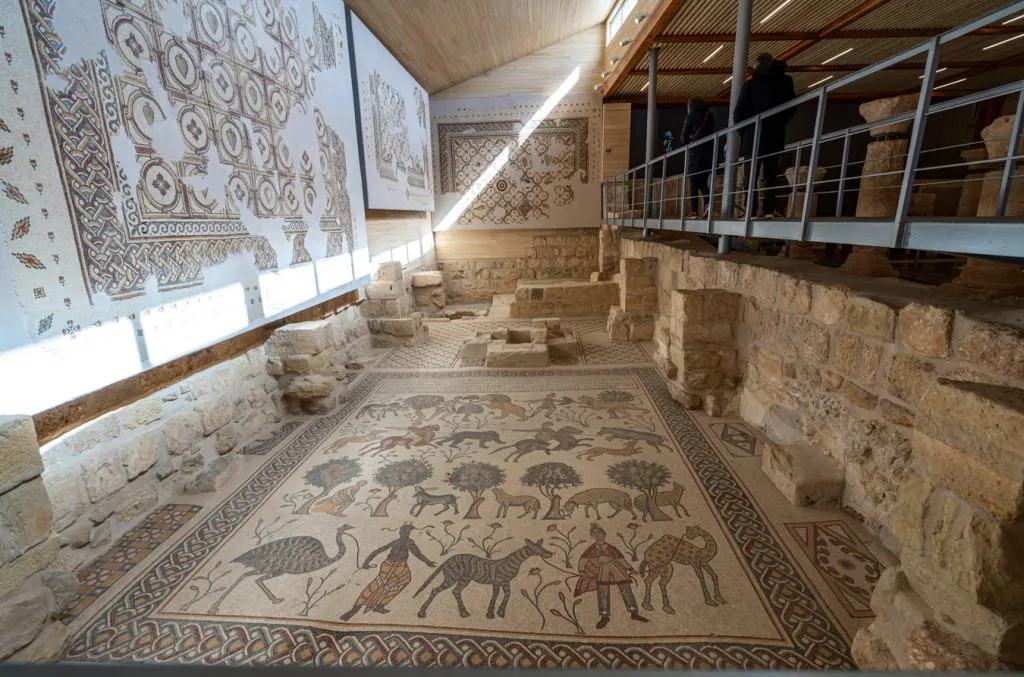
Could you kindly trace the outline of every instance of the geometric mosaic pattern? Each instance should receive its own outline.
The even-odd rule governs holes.
[[[313,418],[267,454],[261,466],[186,531],[161,557],[132,571],[126,587],[81,614],[65,658],[82,661],[141,661],[249,665],[319,664],[323,665],[799,669],[852,669],[847,637],[728,462],[686,410],[675,403],[654,367],[536,370],[367,371],[335,414]],[[640,463],[663,466],[685,489],[681,510],[666,503],[654,520],[631,519],[622,508],[613,516],[608,504],[573,508],[567,499],[577,488],[569,473],[560,503],[548,492],[538,499],[543,518],[521,518],[515,506],[504,518],[489,490],[475,503],[466,492],[489,476],[511,494],[541,495],[532,483],[553,481],[548,470],[527,473],[544,464],[566,464],[596,488]],[[484,617],[491,586],[470,583],[465,593],[471,618],[459,619],[450,589],[440,594],[421,619],[414,613],[428,595],[413,592],[446,579],[454,553],[475,553],[480,562],[497,562],[534,540],[551,551],[513,571],[508,618]],[[597,544],[594,522],[608,531],[607,560],[636,571],[628,584],[638,599],[669,562],[676,575],[667,586],[675,614],[656,584],[638,612],[648,622],[630,621],[626,593],[611,589],[612,626],[603,631],[597,622],[600,600],[586,582],[617,574],[584,563]],[[275,543],[288,533],[294,571],[306,561],[304,533],[328,545],[314,574],[269,579],[269,590],[238,566],[268,567]],[[484,433],[493,427],[505,442],[539,437],[551,454],[535,450],[520,462],[472,441],[423,445],[423,434]],[[370,570],[355,567],[380,545],[394,554],[405,523],[427,562],[409,559],[412,582],[377,554]],[[809,543],[851,544],[849,535],[828,525],[796,524]],[[368,442],[365,435],[408,425],[419,431],[390,456],[383,438]],[[389,615],[339,614],[368,598],[383,606],[398,594]],[[448,480],[461,464],[475,461],[504,470],[489,475],[481,468]],[[608,439],[623,435],[643,440],[640,448]],[[695,567],[709,560],[713,571],[699,580]],[[248,560],[245,552],[265,545],[271,548]],[[446,455],[462,451],[470,457],[448,463]],[[544,430],[559,431],[561,452]],[[420,489],[426,492],[427,509],[418,506]],[[333,544],[333,531],[352,553]],[[381,486],[399,487],[392,493],[369,490]],[[647,515],[639,497],[631,508]],[[464,524],[466,539],[452,544]],[[449,498],[459,501],[455,511],[447,511]],[[468,519],[479,505],[482,520]],[[344,536],[353,524],[359,538]],[[271,594],[286,598],[270,605]]]
[[[710,423],[708,426],[724,444],[731,454],[741,457],[750,457],[756,455],[760,443],[756,436],[750,432],[746,426],[734,423]]]
[[[80,586],[75,597],[61,613],[60,620],[66,624],[70,624],[106,591],[156,549],[169,539],[197,513],[202,509],[198,505],[168,504],[153,510],[137,525],[121,537],[108,551],[81,570],[78,575]]]

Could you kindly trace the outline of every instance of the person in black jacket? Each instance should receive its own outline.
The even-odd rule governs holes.
[[[792,100],[796,96],[792,78],[785,74],[786,62],[774,60],[770,54],[762,54],[758,57],[752,77],[745,83],[734,109],[734,120],[741,122]],[[756,180],[758,175],[763,175],[766,186],[764,208],[766,216],[779,216],[777,203],[782,185],[779,173],[778,155],[785,147],[785,130],[796,109],[791,108],[762,120],[756,172],[748,180]],[[741,155],[745,158],[751,158],[753,150],[754,125],[749,125],[742,130]]]
[[[706,200],[710,194],[709,185],[709,177],[713,159],[714,144],[709,141],[698,146],[689,152],[689,188],[690,213],[687,218],[697,218],[700,194],[704,196],[706,203],[701,217],[706,216],[711,204]],[[688,111],[682,133],[682,144],[689,144],[706,137],[715,132],[716,126],[714,118],[701,97],[692,97],[689,101]]]

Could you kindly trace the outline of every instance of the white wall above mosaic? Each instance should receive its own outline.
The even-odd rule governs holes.
[[[599,176],[601,120],[601,98],[592,96],[558,96],[557,92],[550,97],[505,97],[431,101],[436,192],[433,222],[435,231],[466,229],[516,228],[593,227],[599,219]]]
[[[433,184],[430,162],[430,145],[428,97],[424,89],[400,64],[355,14],[349,11],[356,77],[358,86],[362,149],[365,172],[366,204],[368,209],[383,209],[429,211],[434,208]]]
[[[32,411],[101,386],[147,366],[209,344],[301,304],[365,284],[369,270],[345,9],[342,0],[0,0],[0,50],[7,56],[0,64],[0,295],[0,369],[10,376],[27,368],[45,392],[13,404],[0,400],[0,414],[14,406]],[[65,388],[69,371],[47,375],[36,363],[105,365]]]

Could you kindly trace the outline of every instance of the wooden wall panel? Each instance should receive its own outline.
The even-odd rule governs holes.
[[[381,258],[386,254],[400,247],[407,247],[411,250],[408,255],[407,268],[418,268],[430,265],[434,260],[430,214],[426,212],[418,212],[375,210],[366,210],[367,242],[371,260],[378,261],[397,260],[397,257]],[[425,238],[430,248],[425,248],[423,244]],[[409,247],[414,242],[419,243],[417,247]]]
[[[630,132],[631,122],[631,103],[608,103],[603,105],[603,135],[602,178],[609,178],[617,175],[629,169]]]
[[[576,230],[554,229],[468,231],[438,232],[434,234],[437,260],[494,259],[508,259],[526,257],[529,249],[535,246],[535,238],[547,236],[566,237],[576,233],[598,232],[596,228]]]

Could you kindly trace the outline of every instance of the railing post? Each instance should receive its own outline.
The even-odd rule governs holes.
[[[715,135],[713,143],[713,148],[712,163],[710,173],[708,200],[707,233],[712,235],[714,214],[715,181],[715,177],[717,170],[717,156],[719,135]]]
[[[636,167],[632,172],[633,177],[630,182],[631,191],[630,208],[630,227],[635,228],[636,213],[635,204],[635,186],[636,178],[635,180]]]
[[[926,63],[907,153],[907,160],[894,222],[893,247],[904,247],[906,239],[906,220],[912,200],[913,185],[924,136],[924,130],[934,84],[936,67],[939,56],[938,37],[931,39],[928,47]]]
[[[745,224],[745,233],[747,237],[752,237],[752,221],[753,215],[756,211],[755,190],[757,182],[757,161],[758,159],[762,120],[759,114],[755,119],[754,126],[753,147],[750,160],[751,164],[747,177],[747,193],[744,212]]]
[[[796,216],[796,200],[799,183],[798,170],[800,165],[802,150],[802,146],[798,143],[795,150],[794,169],[795,174],[790,197],[790,208],[793,212],[793,216]],[[768,206],[766,204],[766,212]]]
[[[648,234],[647,220],[648,218],[648,205],[650,197],[650,174],[651,164],[649,162],[645,164],[644,171],[643,198],[642,223],[643,229],[643,237],[646,238]]]
[[[687,173],[689,165],[689,161],[690,145],[684,146],[683,163],[683,172],[681,178],[680,193],[681,197],[680,208],[680,230],[685,232],[685,226],[684,222],[688,213],[688,208],[687,204],[689,196],[688,191]]]
[[[809,233],[809,223],[812,200],[813,188],[815,182],[825,115],[827,99],[827,88],[822,88],[819,97],[814,133],[808,165],[808,173],[801,219],[801,241],[807,241]],[[799,165],[794,170],[794,186],[799,182]]]
[[[603,179],[601,183],[600,204],[600,215],[599,224],[603,225],[605,223],[607,216],[607,210],[605,209],[607,186],[607,181]]]
[[[661,191],[659,211],[659,230],[664,229],[664,217],[666,193],[667,165],[667,154],[662,157],[662,167],[661,171],[662,175],[661,179]]]
[[[1016,157],[1020,143],[1022,127],[1022,118],[1024,118],[1024,88],[1018,92],[1018,99],[1015,118],[1010,136],[1006,159],[1003,170],[996,212],[996,217],[1004,217],[1008,202],[1010,189],[1016,161]]]
[[[836,217],[839,218],[842,216],[842,211],[847,171],[847,166],[849,153],[850,137],[849,130],[844,136],[844,142],[840,170],[840,176],[838,186],[836,213]]]

